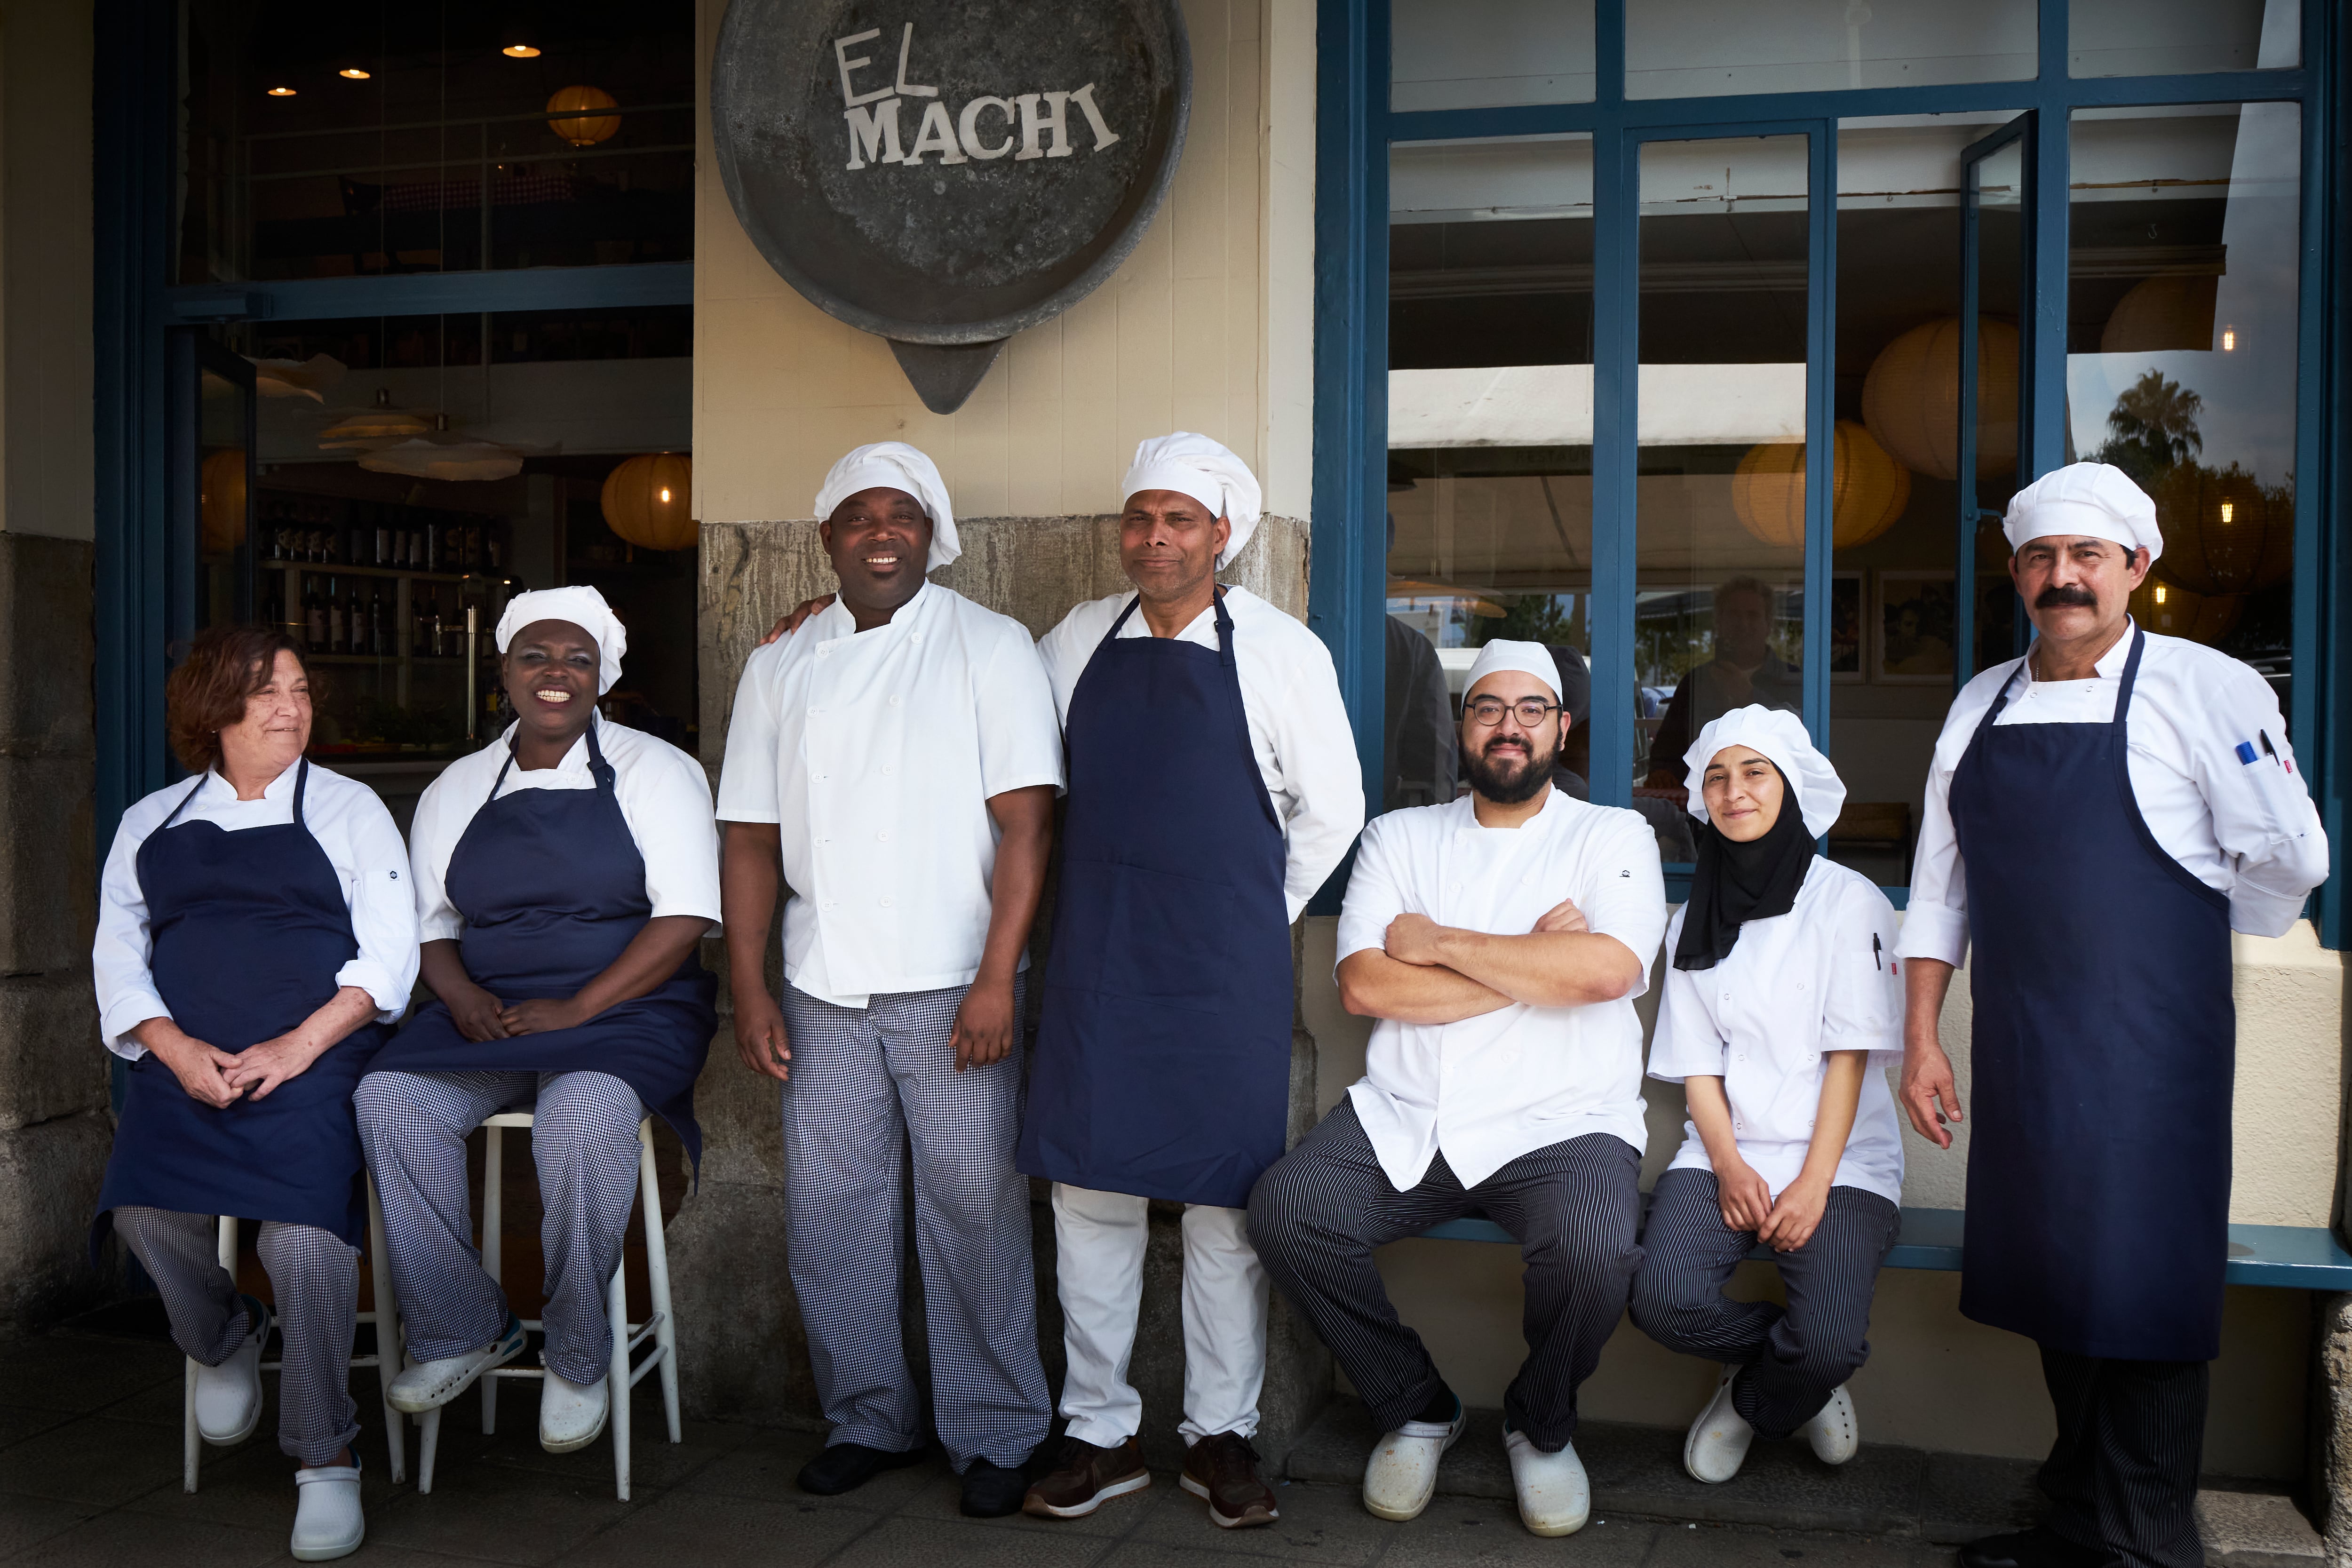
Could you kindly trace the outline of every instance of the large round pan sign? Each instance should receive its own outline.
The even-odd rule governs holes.
[[[1190,52],[1174,0],[735,0],[720,31],[712,74],[713,132],[723,180],[738,217],[774,270],[824,310],[890,341],[925,404],[941,413],[961,405],[1009,334],[1052,318],[1097,287],[1130,252],[1163,198],[1182,148],[1189,100]]]

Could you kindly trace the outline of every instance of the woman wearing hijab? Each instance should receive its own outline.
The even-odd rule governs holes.
[[[491,1114],[533,1109],[532,1147],[544,1202],[545,1335],[540,1440],[551,1453],[582,1448],[600,1436],[609,1416],[611,1342],[605,1304],[637,1182],[637,1125],[646,1110],[662,1117],[699,1160],[691,1095],[715,1028],[714,982],[695,958],[696,944],[719,916],[718,844],[710,792],[700,764],[668,743],[602,720],[595,703],[619,677],[626,634],[594,588],[572,587],[517,595],[496,627],[504,689],[517,717],[498,743],[450,765],[421,797],[410,843],[426,983],[436,995],[380,1055],[355,1097],[361,1130],[386,1215],[386,1237],[411,1363],[391,1384],[390,1402],[412,1414],[438,1407],[523,1350],[523,1329],[474,1248],[464,1140]]]
[[[1700,1482],[1729,1481],[1755,1436],[1785,1437],[1802,1431],[1822,1462],[1841,1465],[1856,1453],[1859,1429],[1846,1380],[1864,1364],[1874,1276],[1897,1235],[1903,1163],[1897,1120],[1883,1068],[1900,1058],[1902,1006],[1892,905],[1870,880],[1814,853],[1844,801],[1844,787],[1794,714],[1751,704],[1708,722],[1685,756],[1692,813],[1700,822],[1692,895],[1666,932],[1670,953],[1648,1076],[1685,1084],[1690,1116],[1683,1146],[1658,1183],[1631,1308],[1635,1324],[1670,1349],[1723,1363],[1720,1383],[1685,1436],[1685,1467]],[[1723,1287],[1759,1241],[1774,1247],[1788,1304],[1729,1300]]]
[[[197,778],[152,794],[124,812],[102,875],[94,969],[104,1044],[130,1062],[126,1096],[92,1233],[93,1248],[111,1226],[158,1285],[177,1345],[198,1364],[193,1398],[198,1431],[217,1446],[244,1442],[263,1414],[258,1360],[274,1322],[283,1337],[278,1446],[299,1464],[292,1556],[323,1562],[356,1551],[363,1539],[355,1405],[347,1390],[358,1296],[357,1245],[364,1218],[361,1146],[350,1107],[353,1086],[405,1005],[417,971],[415,924],[397,826],[371,789],[303,761],[312,721],[308,673],[291,641],[266,629],[208,630],[166,684],[167,727],[176,754]],[[239,1293],[215,1257],[217,1215],[259,1219],[258,1246],[277,1310]]]

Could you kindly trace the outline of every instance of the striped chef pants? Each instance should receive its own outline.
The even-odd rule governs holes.
[[[301,1225],[265,1220],[256,1237],[260,1258],[270,1279],[282,1344],[278,1426],[280,1449],[310,1468],[331,1465],[360,1432],[356,1405],[347,1389],[357,1314],[358,1252],[329,1230]],[[112,1210],[113,1226],[158,1287],[178,1349],[203,1365],[217,1368],[241,1347],[252,1324],[230,1274],[217,1261],[217,1217],[129,1205]]]
[[[499,1338],[511,1310],[503,1292],[484,1269],[475,1243],[465,1139],[489,1116],[510,1109],[534,1111],[530,1142],[542,1197],[544,1364],[572,1384],[591,1386],[605,1378],[612,1358],[605,1294],[619,1260],[639,1176],[639,1098],[622,1079],[598,1072],[538,1073],[520,1071],[418,1074],[381,1070],[365,1075],[353,1097],[362,1139],[384,1210],[386,1245],[411,1358],[419,1363],[465,1354]]]
[[[964,987],[873,996],[862,1010],[821,1002],[787,984],[782,999],[793,1054],[782,1097],[787,1184],[789,1263],[831,1441],[903,1452],[919,1445],[920,1399],[902,1342],[900,1300],[906,1220],[900,1190],[910,1149],[917,1253],[922,1276],[934,1421],[952,1465],[961,1473],[976,1458],[1017,1468],[1045,1437],[1052,1415],[1037,1343],[1028,1183],[1013,1168],[1023,1089],[1021,1053],[958,1073],[950,1040]]]
[[[1586,1134],[1524,1154],[1465,1191],[1439,1152],[1414,1189],[1400,1193],[1389,1182],[1349,1100],[1346,1099],[1259,1181],[1249,1205],[1250,1237],[1269,1274],[1307,1317],[1370,1407],[1378,1430],[1391,1432],[1411,1419],[1435,1395],[1443,1381],[1418,1335],[1400,1322],[1372,1259],[1373,1249],[1446,1220],[1482,1213],[1519,1239],[1526,1267],[1523,1333],[1530,1353],[1504,1396],[1508,1425],[1549,1453],[1570,1441],[1577,1426],[1577,1393],[1617,1326],[1642,1253],[1637,1242],[1639,1152],[1606,1132]]]
[[[1672,1351],[1741,1366],[1733,1389],[1734,1410],[1762,1436],[1784,1438],[1816,1414],[1868,1357],[1866,1333],[1877,1271],[1899,1233],[1899,1210],[1883,1196],[1844,1184],[1832,1187],[1822,1218],[1804,1247],[1775,1256],[1788,1305],[1730,1300],[1722,1288],[1757,1244],[1756,1233],[1732,1230],[1722,1219],[1716,1175],[1709,1170],[1685,1168],[1664,1172],[1657,1184],[1632,1303],[1633,1320],[1644,1332]]]
[[[2042,1359],[2057,1420],[2058,1437],[2037,1479],[2052,1507],[2046,1522],[2056,1533],[2079,1545],[2105,1552],[2118,1568],[2200,1568],[2206,1560],[2192,1511],[2205,1426],[2210,1373],[2206,1362],[2114,1361],[2042,1348]]]

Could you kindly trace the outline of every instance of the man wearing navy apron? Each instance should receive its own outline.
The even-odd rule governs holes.
[[[1916,1130],[1943,1148],[1963,1112],[1937,1026],[1950,977],[1974,942],[1971,1142],[1961,1311],[2039,1342],[2059,1434],[2039,1479],[2052,1508],[2042,1527],[1964,1545],[1967,1568],[2193,1568],[2204,1561],[2192,1513],[2211,1362],[2219,1351],[2230,1191],[2234,1039],[2230,932],[2283,936],[2327,871],[2326,838],[2295,766],[2272,688],[2248,666],[2199,644],[2147,634],[2126,615],[2126,600],[2164,549],[2153,502],[2119,468],[2083,462],[2047,474],[2013,498],[2005,520],[2012,577],[2038,635],[2031,653],[1979,675],[1956,700],[1935,752],[1901,948],[1907,996],[1903,1104]]]
[[[1285,1152],[1294,1004],[1290,926],[1360,832],[1364,810],[1360,762],[1328,650],[1303,625],[1243,588],[1219,588],[1214,574],[1244,546],[1259,518],[1259,485],[1236,455],[1204,437],[1181,433],[1142,443],[1122,488],[1121,562],[1135,590],[1079,605],[1039,644],[1063,719],[1070,775],[1062,873],[1019,1168],[1051,1181],[1068,1370],[1061,1405],[1068,1433],[1053,1471],[1030,1489],[1024,1509],[1039,1517],[1073,1518],[1150,1482],[1136,1440],[1142,1407],[1126,1376],[1137,1325],[1151,1198],[1183,1204],[1186,1490],[1203,1498],[1219,1526],[1264,1525],[1276,1515],[1252,1446],[1266,1348],[1268,1281],[1247,1239],[1245,1205],[1255,1178]]]

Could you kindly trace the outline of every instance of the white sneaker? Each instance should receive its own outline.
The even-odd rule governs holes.
[[[248,1296],[243,1299],[251,1321],[248,1333],[236,1349],[217,1367],[197,1366],[194,1402],[198,1430],[207,1442],[225,1447],[241,1443],[252,1436],[261,1417],[263,1404],[259,1363],[274,1321],[268,1307]]]
[[[1591,1496],[1588,1478],[1571,1441],[1554,1453],[1540,1451],[1524,1433],[1506,1429],[1505,1439],[1521,1521],[1532,1533],[1545,1538],[1570,1535],[1583,1527],[1591,1514]]]
[[[1363,1506],[1377,1518],[1406,1522],[1419,1516],[1433,1496],[1441,1458],[1459,1439],[1466,1426],[1466,1415],[1457,1397],[1454,1418],[1447,1424],[1410,1421],[1389,1434],[1376,1446],[1367,1463],[1362,1488]]]
[[[1840,1385],[1821,1410],[1805,1423],[1801,1429],[1816,1457],[1828,1465],[1841,1465],[1853,1458],[1858,1450],[1858,1423],[1853,1403],[1846,1385]]]
[[[418,1415],[444,1405],[472,1384],[482,1373],[512,1361],[524,1348],[525,1334],[520,1321],[510,1316],[499,1337],[488,1344],[455,1357],[438,1358],[409,1366],[394,1376],[384,1397],[395,1410]]]
[[[298,1469],[295,1477],[298,1488],[298,1512],[291,1537],[290,1555],[302,1563],[328,1561],[349,1555],[362,1545],[365,1533],[362,1504],[361,1470],[356,1463],[351,1466]]]
[[[1755,1436],[1755,1431],[1733,1407],[1733,1386],[1738,1367],[1725,1367],[1714,1395],[1688,1429],[1684,1454],[1686,1473],[1702,1483],[1719,1484],[1735,1478]]]
[[[550,1369],[544,1373],[539,1422],[539,1437],[543,1449],[551,1454],[568,1453],[592,1445],[604,1432],[609,1414],[608,1378],[585,1385],[570,1383]]]

